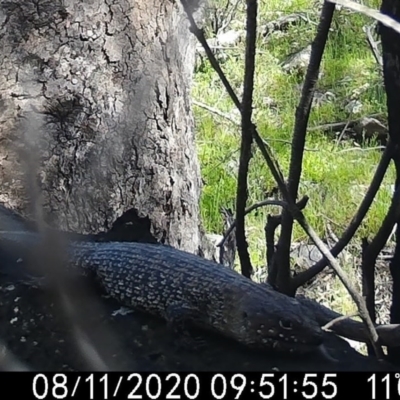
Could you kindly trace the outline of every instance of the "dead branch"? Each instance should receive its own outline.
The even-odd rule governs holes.
[[[249,163],[252,156],[252,143],[253,139],[252,130],[252,117],[254,82],[256,44],[257,28],[257,0],[247,0],[246,21],[246,44],[244,84],[243,97],[240,109],[242,118],[241,121],[241,144],[239,164],[236,203],[236,235],[237,249],[240,260],[242,274],[250,279],[253,272],[245,232],[245,209],[248,197],[248,186],[247,182],[248,176]]]
[[[245,209],[245,215],[246,215],[255,210],[264,206],[271,205],[275,206],[279,206],[283,208],[287,207],[287,203],[283,201],[279,200],[268,199],[254,204],[249,207]],[[235,219],[233,222],[225,232],[222,239],[217,245],[217,247],[222,247],[230,234],[237,224]],[[304,196],[296,205],[300,210],[304,209],[308,201],[308,196]],[[278,226],[280,222],[280,218],[278,224]]]
[[[378,48],[379,39],[378,41],[374,40],[372,30],[374,28],[373,24],[372,26],[365,26],[363,29],[366,34],[368,43],[372,52],[377,63],[382,69],[383,65],[383,62],[382,57]]]
[[[337,243],[330,251],[333,256],[337,257],[340,253],[347,245],[353,237],[359,227],[370,207],[378,191],[391,160],[394,149],[390,140],[382,155],[379,163],[366,194],[359,207],[354,217]],[[300,273],[293,278],[293,283],[296,288],[302,286],[325,268],[328,264],[328,260],[323,256],[319,261],[307,270]]]
[[[344,316],[326,307],[315,301],[298,294],[295,298],[313,312],[318,322],[321,326],[325,326],[333,321],[336,322],[329,327],[329,329],[338,335],[349,339],[364,343],[370,343],[370,335],[364,323],[354,320],[346,316],[344,319]],[[391,346],[398,347],[400,343],[400,324],[389,324],[385,325],[376,325],[375,328],[380,340],[381,344],[385,346]]]
[[[395,20],[387,15],[380,12],[371,8],[356,2],[348,0],[328,0],[328,2],[343,6],[350,9],[358,12],[374,19],[380,22],[386,26],[391,28],[400,34],[400,23]]]
[[[382,24],[379,24],[379,33],[381,37],[382,47],[383,71],[384,84],[386,93],[387,101],[389,136],[393,143],[397,145],[396,151],[393,156],[393,159],[396,171],[395,186],[397,192],[400,186],[400,154],[399,150],[400,136],[400,115],[398,111],[398,106],[400,98],[399,94],[399,76],[400,68],[399,64],[400,48],[400,38],[398,32]],[[399,245],[400,239],[400,217],[393,221],[397,224],[396,233],[396,246],[394,255],[390,265],[390,269],[393,280],[392,289],[392,306],[390,312],[390,318],[391,322],[400,322],[400,308],[399,310],[400,286],[399,263],[400,249]],[[398,4],[397,0],[383,0],[381,3],[381,11],[385,16],[391,15],[398,21],[400,16]],[[390,359],[399,359],[400,351],[400,347],[387,348]]]
[[[315,131],[319,130],[324,131],[338,131],[344,129],[347,125],[349,129],[351,129],[355,126],[359,124],[366,117],[360,117],[362,118],[347,121],[343,121],[334,123],[330,123],[316,126],[310,127],[306,130],[311,131]],[[369,116],[371,118],[381,117],[384,114],[380,113],[376,113]]]
[[[234,17],[235,14],[237,9],[240,2],[240,0],[236,0],[234,4],[229,8],[230,2],[229,0],[228,0],[225,9],[225,11],[227,14],[225,18],[224,22],[220,28],[219,31],[223,32],[229,25]]]
[[[215,108],[203,103],[196,100],[192,100],[192,103],[197,106],[203,108],[208,111],[225,119],[238,126],[240,126],[240,121],[238,121],[233,118],[227,114]]]
[[[266,258],[268,269],[268,274],[274,273],[271,270],[271,266],[273,262],[273,258],[275,254],[275,232],[277,228],[281,223],[282,216],[281,215],[273,215],[275,216],[268,215],[266,224],[264,229],[265,233],[266,247]],[[303,210],[307,204],[308,200],[308,196],[304,196],[301,200],[298,201],[296,205],[299,210]]]
[[[313,229],[304,218],[300,211],[297,219],[300,224],[312,239],[315,244],[320,251],[329,261],[336,274],[344,285],[358,308],[360,316],[365,324],[370,335],[370,340],[378,359],[383,359],[383,354],[379,344],[379,337],[376,332],[374,325],[370,317],[364,300],[362,297],[352,285],[350,280],[336,261],[323,242],[316,234]]]
[[[377,147],[373,147],[363,148],[357,147],[349,148],[337,151],[336,153],[338,154],[343,153],[355,151],[366,152],[370,151],[383,150],[387,147],[385,146],[375,146]]]
[[[362,238],[362,260],[361,264],[362,278],[362,293],[365,300],[368,311],[371,319],[375,325],[376,322],[375,299],[375,273],[376,257],[369,260],[368,250],[369,244],[367,238]],[[369,355],[371,353],[371,348],[369,344],[367,347]]]
[[[312,44],[310,60],[307,70],[304,85],[303,83],[300,102],[296,110],[295,123],[292,141],[292,147],[288,181],[288,194],[291,199],[296,200],[302,169],[303,160],[308,121],[321,62],[335,8],[334,4],[324,3],[321,14],[316,36]],[[289,211],[284,209],[282,215],[281,232],[278,243],[278,247],[271,268],[272,274],[268,276],[268,282],[278,287],[279,290],[287,294],[293,294],[292,289],[290,267],[290,246],[292,234],[294,218],[294,214]]]
[[[348,291],[355,302],[370,335],[371,342],[374,346],[376,353],[379,359],[381,352],[377,345],[378,339],[376,331],[367,311],[364,300],[351,285],[346,275],[340,267],[325,245],[315,232],[309,225],[301,211],[297,208],[295,202],[288,189],[284,181],[282,173],[277,162],[273,159],[271,150],[264,143],[258,133],[254,124],[251,124],[252,134],[273,176],[277,183],[283,197],[287,203],[293,218],[297,220],[302,228],[309,236],[320,251],[328,260],[330,264]],[[204,35],[203,30],[199,29],[195,22],[189,6],[186,0],[181,0],[190,23],[190,30],[196,37],[203,46],[211,64],[218,74],[220,78],[239,111],[242,112],[241,105],[237,97],[209,47]],[[311,67],[311,78],[314,74],[314,62],[322,57],[323,49],[313,46],[309,69]],[[328,18],[328,28],[323,31],[329,30],[330,21],[333,15],[334,7],[328,3],[324,3],[322,15]],[[309,98],[306,90],[307,86],[306,83],[303,87],[304,98]],[[309,90],[315,85],[311,82],[309,82]],[[311,105],[312,95],[309,100],[308,112]],[[325,27],[325,19],[321,18],[323,21],[322,26]],[[306,122],[304,128],[304,134],[308,124]],[[317,57],[321,51],[321,57]],[[287,257],[290,257],[288,252]],[[289,237],[289,243],[291,238]]]
[[[344,134],[348,127],[349,123],[349,121],[347,121],[346,124],[339,135],[336,141],[336,146],[337,148],[340,143],[341,139],[343,138]]]
[[[260,202],[256,203],[245,209],[245,215],[246,215],[255,210],[264,206],[271,205],[276,206],[285,207],[288,205],[283,201],[279,200],[267,199],[269,200],[264,200]],[[222,240],[216,245],[219,247],[223,246],[227,238],[236,226],[237,225],[236,218],[233,222],[225,232],[223,237]]]
[[[228,263],[229,268],[234,268],[235,255],[236,251],[236,236],[233,234],[228,234],[225,239],[224,244],[220,246],[219,255],[219,260],[220,264],[227,265]],[[227,230],[234,221],[233,213],[231,209],[222,208],[221,211],[224,221],[224,228]],[[215,246],[218,247],[218,244]]]
[[[241,113],[241,104],[232,87],[226,77],[208,44],[204,34],[204,31],[197,26],[190,9],[190,6],[186,0],[180,0],[184,8],[190,23],[190,30],[194,35],[203,47],[211,65],[217,73],[220,79],[236,107]],[[252,124],[252,132],[254,139],[262,154],[272,174],[278,185],[279,189],[285,196],[287,199],[289,196],[283,174],[276,160],[273,156],[272,150],[270,148],[267,143],[265,143],[258,133],[254,124]]]
[[[350,315],[343,315],[332,320],[321,328],[326,331],[330,330],[332,326],[339,322],[353,317],[357,317],[359,315],[357,314],[354,314]]]

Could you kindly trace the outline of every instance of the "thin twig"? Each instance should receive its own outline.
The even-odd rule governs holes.
[[[390,140],[388,145],[383,153],[373,178],[365,196],[360,205],[355,215],[336,245],[330,250],[332,255],[335,257],[339,255],[341,251],[345,248],[352,238],[361,224],[371,205],[378,191],[391,160],[394,150]],[[303,285],[324,269],[328,264],[328,260],[323,256],[319,261],[308,269],[296,275],[293,279],[293,283],[297,288]]]
[[[233,123],[234,125],[239,126],[241,125],[240,121],[235,120],[234,118],[227,114],[219,110],[204,103],[200,102],[196,100],[192,100],[193,104],[206,110]],[[268,141],[273,142],[277,142],[286,144],[290,145],[293,143],[289,140],[287,140],[275,138],[268,138]],[[304,151],[317,152],[321,150],[317,148],[316,149],[312,149],[306,147],[305,146]],[[264,143],[267,144],[265,140],[264,139]]]
[[[329,223],[326,223],[326,227],[329,235],[332,239],[333,240],[334,240],[336,244],[339,240],[335,233],[334,233],[332,228]]]
[[[363,283],[364,295],[366,298],[366,303],[371,317],[374,322],[375,314],[375,269],[376,259],[386,244],[396,222],[400,217],[400,191],[398,187],[393,194],[391,204],[387,213],[378,231],[372,241],[369,243],[365,240],[363,241],[362,262]]]
[[[291,145],[292,145],[292,141],[288,140],[273,138],[269,138],[267,139],[271,142],[277,142],[286,144]],[[316,149],[312,149],[305,147],[304,148],[305,151],[314,152],[319,152],[320,150],[321,149],[315,148]]]
[[[287,207],[287,203],[283,201],[279,200],[276,200],[270,199],[268,200],[264,200],[254,204],[249,207],[245,210],[245,215],[246,215],[255,210],[261,207],[269,205],[275,206],[279,206],[283,208]],[[224,236],[221,240],[217,245],[217,247],[223,246],[223,245],[227,239],[230,234],[236,226],[236,220],[234,220],[232,224],[229,227],[224,234]],[[304,208],[306,205],[308,201],[308,196],[304,196],[296,205],[300,210]]]
[[[351,121],[347,121],[346,124],[342,130],[336,141],[336,148],[338,148],[338,144],[339,145],[342,138],[346,130],[347,129],[350,122]]]
[[[381,356],[381,351],[377,344],[379,339],[373,324],[370,318],[363,299],[353,287],[346,275],[341,268],[326,246],[308,223],[303,214],[296,206],[295,201],[289,192],[283,178],[283,175],[277,163],[272,158],[270,149],[265,145],[258,133],[254,124],[251,124],[252,132],[254,138],[273,176],[276,181],[281,192],[282,196],[287,203],[292,215],[311,239],[319,250],[327,259],[341,281],[344,285],[356,304],[362,319],[368,331],[372,345],[373,345],[379,359]],[[194,34],[203,46],[212,66],[216,70],[228,92],[238,109],[242,112],[240,103],[227,79],[210,49],[204,36],[204,32],[197,27],[188,5],[187,0],[181,0],[189,20],[191,32]],[[325,4],[325,14],[329,9],[329,5]],[[306,90],[307,86],[303,84],[303,91]],[[332,13],[328,13],[328,20],[330,14],[334,15],[332,9]],[[314,60],[312,55],[311,60]],[[314,85],[310,83],[311,87]]]
[[[388,128],[389,136],[393,143],[399,146],[400,142],[400,116],[398,108],[400,99],[399,76],[399,59],[400,55],[399,42],[400,42],[398,33],[393,30],[382,25],[378,25],[381,39],[383,66],[383,77],[387,100],[388,118]],[[400,249],[399,245],[400,241],[400,220],[398,217],[395,222],[397,225],[395,237],[396,241],[396,245],[394,255],[390,265],[390,270],[392,278],[392,301],[390,313],[390,322],[400,322],[400,273],[399,265]],[[386,15],[391,15],[399,21],[400,17],[399,0],[385,0],[381,2],[380,11]],[[399,190],[400,184],[400,153],[398,147],[393,157],[396,172],[395,183],[396,190]],[[390,359],[399,359],[400,355],[400,349],[397,344],[387,348]]]
[[[364,148],[358,147],[349,148],[341,150],[335,152],[336,154],[348,152],[355,151],[359,151],[363,152],[381,150],[383,150],[387,147],[385,146],[377,146],[375,147]]]
[[[325,2],[322,8],[321,15],[317,30],[317,33],[311,47],[310,61],[307,70],[298,107],[295,114],[295,123],[292,141],[291,157],[289,168],[288,185],[289,197],[295,201],[298,191],[303,165],[304,150],[307,132],[307,127],[315,89],[318,78],[321,63],[335,8],[333,4]],[[282,291],[288,294],[292,291],[290,267],[290,245],[292,236],[294,217],[292,213],[284,209],[282,213],[282,218],[281,233],[279,238],[277,251],[271,269],[271,274],[268,275],[268,282],[277,286]]]
[[[342,321],[348,319],[355,317],[359,315],[358,313],[354,314],[348,315],[343,315],[339,317],[335,318],[328,323],[322,327],[322,329],[327,331],[337,323]]]
[[[368,240],[364,237],[362,240],[362,254],[361,258],[362,260],[361,264],[362,278],[362,294],[365,300],[368,311],[371,319],[375,325],[376,321],[375,298],[375,271],[376,257],[369,260],[368,257]],[[370,356],[372,350],[370,345],[367,346],[368,353]]]
[[[308,234],[322,254],[327,258],[330,264],[356,304],[359,311],[359,314],[366,326],[369,332],[371,344],[373,346],[377,359],[383,359],[383,352],[379,345],[379,338],[374,325],[369,315],[365,302],[363,298],[352,285],[350,280],[325,245],[305,219],[302,213],[300,211],[297,219],[299,223]]]
[[[329,130],[340,130],[348,124],[349,127],[352,127],[357,124],[361,122],[365,117],[363,117],[354,120],[338,122],[325,124],[306,128],[309,132],[314,131],[320,130],[324,131]],[[383,116],[383,113],[376,113],[368,116],[370,118],[374,118]]]
[[[224,24],[221,26],[220,31],[222,31],[222,32],[228,27],[232,20],[234,16],[239,4],[242,1],[240,0],[236,0],[236,2],[230,9],[228,14],[225,19]],[[230,2],[229,0],[228,1],[226,8],[227,9]]]
[[[279,200],[274,200],[270,199],[272,200],[264,200],[260,202],[254,204],[249,207],[245,209],[245,215],[246,215],[255,210],[261,207],[269,205],[284,207],[287,207],[287,203],[283,201]],[[236,227],[237,223],[236,218],[231,225],[229,227],[224,234],[223,238],[221,240],[217,245],[217,247],[219,247],[223,246],[228,237],[235,227]]]
[[[367,41],[373,54],[376,61],[380,67],[381,72],[382,72],[383,62],[383,60],[377,45],[378,45],[379,41],[374,40],[372,33],[372,27],[370,26],[365,26],[363,29],[366,34],[367,38]]]
[[[383,14],[379,11],[366,6],[356,2],[348,0],[326,0],[329,2],[351,9],[374,19],[391,28],[400,34],[400,23],[395,20],[387,15]]]
[[[184,8],[190,23],[190,31],[192,32],[203,47],[209,60],[211,65],[217,73],[233,102],[239,111],[241,111],[241,104],[233,89],[221,68],[209,46],[204,34],[204,31],[198,27],[190,10],[187,0],[180,0]],[[263,139],[259,135],[253,123],[252,125],[252,132],[254,139],[262,154],[272,174],[278,185],[280,191],[287,197],[289,196],[283,174],[277,162],[274,158],[271,150],[267,143],[264,143]]]
[[[240,126],[240,121],[238,121],[231,117],[227,114],[215,108],[201,102],[194,100],[192,100],[192,103],[197,106],[205,109],[210,112],[215,114],[223,118],[228,120],[234,124],[238,126]]]

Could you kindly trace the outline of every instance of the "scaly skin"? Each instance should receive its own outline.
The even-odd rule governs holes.
[[[126,242],[76,242],[68,242],[68,266],[85,274],[92,273],[105,292],[124,306],[139,310],[164,319],[174,326],[189,322],[203,329],[214,330],[251,348],[301,353],[316,350],[323,341],[323,333],[310,311],[293,298],[284,295],[263,284],[257,284],[238,273],[221,265],[186,252],[168,246],[151,244]],[[0,233],[0,246],[24,250],[28,250],[38,245],[40,237],[36,233],[24,232],[4,232]]]

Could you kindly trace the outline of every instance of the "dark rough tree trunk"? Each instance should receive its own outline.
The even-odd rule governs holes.
[[[36,177],[48,223],[61,229],[85,233],[95,233],[109,229],[114,221],[127,210],[134,208],[150,219],[153,234],[158,240],[197,254],[201,240],[199,216],[200,173],[194,142],[194,133],[189,94],[194,58],[194,38],[190,34],[180,3],[170,0],[135,1],[131,0],[109,1],[12,0],[2,3],[0,9],[2,58],[0,62],[0,201],[17,210],[29,215],[27,205],[30,194],[29,178]],[[35,161],[39,167],[37,171],[24,176],[25,171],[32,171]]]
[[[396,168],[396,190],[400,190],[400,116],[399,112],[400,96],[400,35],[391,28],[382,25],[379,27],[382,43],[382,52],[384,76],[385,87],[387,95],[387,99],[389,130],[389,134],[392,141],[397,147],[393,160]],[[390,322],[394,324],[400,323],[400,220],[397,220],[396,235],[396,246],[394,255],[390,266],[391,274],[393,279],[392,300]],[[400,22],[400,8],[398,0],[382,0],[381,12],[390,16]],[[398,347],[388,349],[388,353],[392,360],[400,365],[400,351]]]

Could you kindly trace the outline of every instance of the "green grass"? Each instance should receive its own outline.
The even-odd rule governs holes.
[[[306,13],[314,23],[301,23],[283,34],[273,34],[267,39],[259,36],[257,49],[254,102],[254,120],[262,137],[270,144],[286,178],[288,171],[295,112],[300,96],[300,85],[304,81],[302,76],[285,73],[280,65],[286,56],[310,44],[314,37],[319,17],[314,1],[306,0],[280,1],[259,1],[259,25],[277,18],[279,12],[285,14],[301,11]],[[322,92],[329,91],[335,95],[335,99],[312,109],[309,126],[341,121],[386,111],[386,98],[378,67],[368,45],[362,28],[372,20],[343,9],[336,13],[325,52],[317,89]],[[338,237],[349,223],[358,207],[375,171],[380,155],[379,150],[342,151],[354,146],[349,142],[336,143],[321,132],[316,131],[308,133],[304,159],[300,195],[307,195],[311,198],[304,214],[320,236],[325,236],[326,222],[329,221]],[[222,222],[219,210],[222,206],[235,209],[236,183],[240,142],[240,128],[233,123],[202,108],[194,106],[197,135],[197,143],[204,185],[201,201],[201,213],[203,222],[207,231],[222,232]],[[239,120],[239,115],[215,72],[207,61],[196,71],[193,92],[193,98]],[[265,266],[264,224],[268,213],[277,213],[279,209],[271,207],[248,216],[246,226],[252,260],[255,266]],[[274,187],[275,183],[257,148],[250,166],[248,205],[264,199],[265,193]],[[357,234],[356,241],[365,236],[371,238],[378,229],[390,203],[390,192],[382,189]],[[222,64],[222,68],[239,97],[244,70],[244,40],[237,47],[226,51],[226,58]],[[350,115],[345,108],[346,102],[352,99],[362,102],[360,114]],[[245,29],[245,16],[243,8],[236,15],[231,25],[236,29]],[[293,241],[306,240],[306,235],[300,227],[295,225]],[[384,182],[390,186],[394,181],[394,172],[391,168]],[[368,6],[379,8],[379,1],[365,2]],[[265,106],[266,99],[273,99],[274,107]],[[217,4],[226,4],[221,0],[213,0]]]

